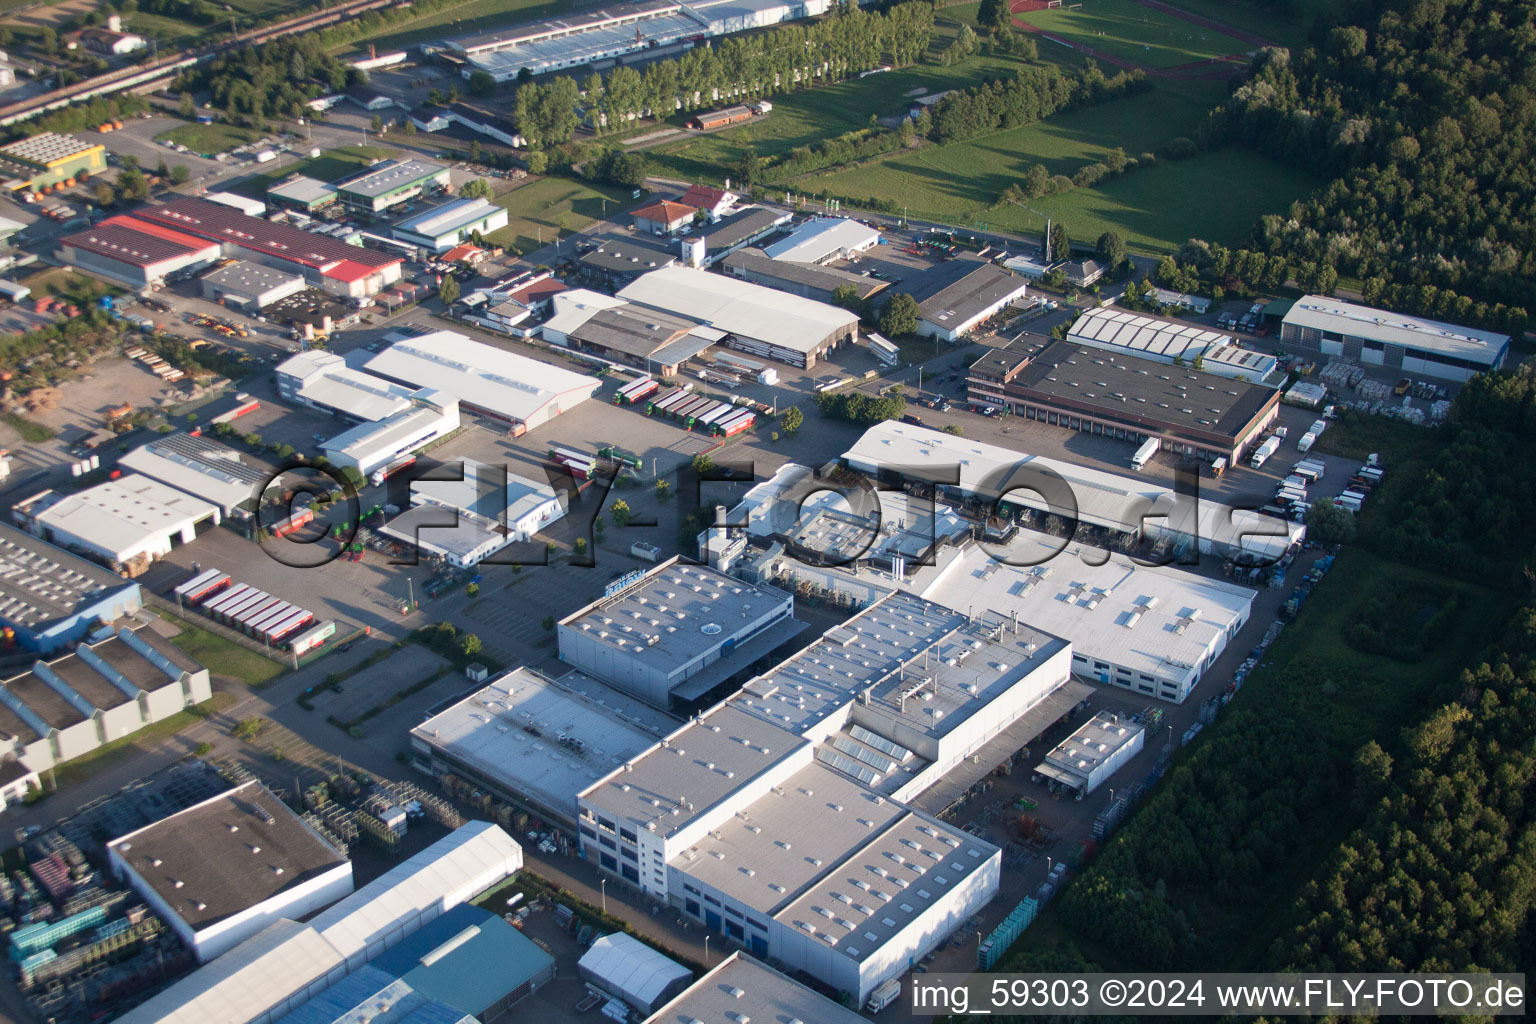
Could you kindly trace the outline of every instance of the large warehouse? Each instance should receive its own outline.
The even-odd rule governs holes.
[[[411,744],[418,766],[438,777],[450,773],[478,785],[539,818],[576,828],[577,797],[594,782],[591,772],[605,774],[654,745],[661,736],[677,728],[675,719],[575,671],[553,681],[529,668],[517,668],[411,729]]]
[[[568,495],[545,481],[534,480],[508,472],[505,465],[494,466],[464,458],[457,463],[462,479],[415,479],[411,485],[412,508],[392,520],[380,530],[420,551],[442,557],[458,568],[470,568],[513,543],[531,540],[539,531],[566,516]]]
[[[997,405],[1017,415],[1074,430],[1140,442],[1153,438],[1160,440],[1162,448],[1211,462],[1220,457],[1235,465],[1244,450],[1261,438],[1278,416],[1280,391],[1274,388],[1137,357],[1026,334],[1004,348],[989,350],[969,371],[969,401],[974,405]]]
[[[960,268],[971,267],[956,279],[950,279],[935,290],[919,292],[919,334],[947,342],[957,341],[978,324],[1026,296],[1028,280],[985,261],[962,259],[951,265]]]
[[[617,294],[620,298],[673,313],[727,333],[724,345],[755,355],[810,369],[823,354],[857,340],[858,316],[854,312],[718,274],[681,266],[671,266],[645,274]]]
[[[203,529],[218,525],[222,516],[217,506],[139,474],[131,474],[70,494],[47,490],[14,504],[12,515],[17,524],[48,541],[98,558],[134,577],[180,544],[190,543]]]
[[[342,242],[337,239],[252,217],[230,207],[191,197],[137,210],[132,216],[225,245],[231,255],[252,254],[261,262],[303,274],[308,282],[332,295],[354,298],[368,297],[401,279],[403,261],[397,256]]]
[[[438,330],[396,341],[367,360],[365,370],[400,383],[442,391],[458,399],[462,411],[510,425],[516,435],[536,428],[591,397],[602,383],[597,379],[474,340],[457,332]]]
[[[454,200],[417,214],[394,225],[392,234],[397,240],[420,246],[436,253],[444,252],[469,239],[477,233],[483,235],[508,225],[507,209],[482,198]]]
[[[699,698],[758,657],[766,657],[806,627],[794,617],[794,597],[789,593],[745,583],[704,567],[683,564],[674,558],[646,572],[643,577],[558,621],[559,659],[584,672],[659,707]]]
[[[1261,384],[1277,372],[1278,362],[1273,355],[1240,348],[1233,337],[1191,324],[1142,315],[1111,307],[1086,309],[1069,330],[1067,340],[1081,344],[1165,363],[1181,363],[1197,367],[1211,374]]]
[[[446,166],[418,160],[388,160],[375,165],[356,175],[334,184],[338,200],[344,205],[363,212],[377,214],[418,197],[447,188],[449,184],[449,170]]]
[[[31,773],[42,773],[121,739],[150,724],[163,721],[211,698],[209,671],[150,628],[131,629],[124,625],[101,633],[93,632],[89,641],[79,643],[70,654],[32,663],[31,667],[0,682],[0,748]]]
[[[790,212],[759,206],[749,206],[735,211],[680,243],[688,265],[699,267],[712,265],[733,252],[757,242],[773,233],[793,218]]]
[[[0,187],[13,194],[28,191],[35,195],[103,171],[107,168],[105,147],[99,143],[88,142],[75,137],[51,132],[43,132],[0,146]]]
[[[0,626],[10,630],[18,649],[46,655],[79,641],[102,624],[110,624],[142,607],[141,586],[12,526],[0,522]]]
[[[494,823],[472,820],[302,924],[284,918],[168,987],[117,1020],[114,1024],[272,1024],[434,921],[523,868],[522,848]]]
[[[772,259],[761,249],[749,247],[730,252],[721,263],[726,272],[747,281],[820,302],[830,303],[838,288],[851,287],[859,301],[867,300],[890,286],[887,281],[815,264]]]
[[[1105,472],[1065,461],[1036,456],[910,424],[888,421],[869,428],[842,457],[846,465],[873,478],[895,484],[908,481],[936,484],[938,500],[959,502],[972,495],[1007,499],[999,503],[1005,513],[1053,514],[1110,536],[1117,543],[1130,543],[1140,538],[1182,556],[1198,553],[1245,561],[1272,563],[1305,538],[1305,526],[1212,501],[1180,499],[1172,489],[1144,479]]]
[[[866,1024],[865,1017],[737,950],[674,999],[658,1009],[644,1024],[673,1024],[680,1021],[720,1022],[740,1019],[785,1022],[797,1021],[818,1024]]]
[[[303,276],[244,260],[236,260],[202,275],[200,282],[203,297],[212,301],[232,306],[254,314],[273,303],[304,290],[307,285]]]
[[[283,918],[303,918],[353,892],[352,862],[255,779],[237,787],[107,843],[107,851],[113,872],[132,886],[172,928],[202,964],[206,963]]]
[[[246,518],[252,514],[260,503],[262,488],[273,478],[269,470],[235,449],[207,437],[178,433],[160,437],[125,454],[119,461],[119,466],[162,482],[191,497],[204,499],[216,505],[224,517]]]
[[[1297,300],[1281,322],[1280,342],[1288,347],[1358,360],[1362,365],[1376,365],[1443,379],[1464,381],[1478,373],[1502,368],[1508,355],[1511,338],[1507,335],[1371,308],[1328,296],[1306,295]]]
[[[464,78],[481,69],[502,83],[514,80],[523,70],[535,75],[588,65],[676,44],[688,46],[701,39],[823,14],[828,8],[827,0],[707,0],[687,5],[674,0],[639,0],[606,8],[446,41],[448,49],[465,59]]]
[[[293,356],[277,366],[274,371],[279,395],[285,400],[332,412],[357,421],[372,422],[409,410],[411,397],[417,389],[392,383],[381,378],[348,367],[342,356],[316,349],[311,349]]]
[[[544,340],[667,377],[675,375],[687,360],[703,353],[722,338],[722,333],[693,320],[584,289],[574,289],[553,297],[554,315],[541,326]]]
[[[458,402],[451,396],[433,389],[423,388],[408,395],[406,407],[376,420],[360,423],[321,443],[320,447],[333,464],[354,469],[362,476],[369,477],[385,469],[396,461],[458,430],[461,424]]]
[[[770,258],[792,263],[817,264],[856,256],[880,244],[880,235],[878,229],[849,218],[833,217],[816,217],[808,220],[791,230],[784,239],[766,247],[765,252]]]
[[[106,277],[134,288],[159,286],[175,276],[192,272],[219,260],[223,251],[219,244],[145,220],[129,216],[113,216],[90,228],[61,238],[59,242],[59,258],[65,265]]]
[[[1151,566],[1074,541],[1063,550],[1061,537],[1021,529],[1000,560],[995,551],[973,544],[915,573],[909,585],[926,598],[955,607],[985,607],[1072,640],[1072,673],[1173,703],[1182,703],[1248,619],[1255,592],[1246,588],[1162,566]]]

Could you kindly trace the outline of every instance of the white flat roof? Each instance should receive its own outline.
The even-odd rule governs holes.
[[[566,334],[578,329],[601,310],[621,307],[627,305],[625,300],[586,289],[577,288],[555,294],[552,298],[553,315],[543,324],[545,330]]]
[[[209,498],[225,510],[259,498],[259,490],[271,477],[264,468],[248,463],[240,453],[217,442],[184,434],[172,434],[141,446],[125,454],[119,461],[120,466],[156,479],[190,495]]]
[[[447,392],[467,404],[524,422],[532,419],[550,403],[561,402],[562,411],[586,399],[601,385],[597,379],[470,339],[456,332],[439,330],[396,342],[373,356],[365,363],[365,369],[398,380]]]
[[[1201,499],[1198,504],[1178,499],[1173,490],[1144,479],[1109,473],[1065,461],[1036,456],[910,424],[888,421],[869,428],[843,456],[851,467],[870,474],[881,468],[943,482],[946,472],[959,471],[958,488],[967,493],[1010,494],[1010,501],[1039,510],[1070,516],[1072,510],[1053,506],[1041,494],[1025,489],[1042,475],[1059,477],[1072,490],[1078,521],[1120,532],[1141,530],[1151,537],[1199,535],[1230,555],[1240,551],[1261,558],[1276,558],[1304,533],[1304,526]]]
[[[1086,779],[1100,764],[1109,759],[1121,748],[1135,740],[1145,730],[1141,724],[1109,712],[1100,712],[1084,723],[1046,755],[1046,762],[1072,775]]]
[[[720,274],[681,266],[670,266],[646,273],[616,294],[623,299],[652,306],[707,324],[722,331],[804,353],[815,351],[832,334],[857,324],[858,315],[840,308]]]
[[[457,401],[449,398],[442,409],[428,404],[413,405],[408,403],[404,409],[380,420],[360,423],[322,443],[320,447],[326,452],[341,453],[361,465],[375,461],[379,453],[392,454],[402,445],[435,429],[446,433],[458,425]],[[427,443],[423,439],[418,445]]]
[[[39,523],[113,552],[134,552],[155,542],[171,533],[177,533],[218,512],[213,505],[140,474],[131,474],[61,498],[45,509],[34,513]]]
[[[397,223],[394,227],[395,232],[407,232],[434,239],[455,232],[468,225],[478,223],[497,211],[505,213],[505,209],[484,198],[454,200]]]
[[[1170,360],[1177,358],[1191,361],[1198,357],[1212,359],[1217,350],[1233,344],[1234,340],[1231,336],[1190,324],[1180,323],[1113,308],[1086,309],[1072,326],[1067,337],[1071,340],[1124,349],[1132,353]]]
[[[308,401],[333,409],[364,422],[377,421],[411,409],[409,398],[415,390],[349,367],[340,355],[317,350],[310,350],[291,357],[276,367],[275,373],[291,375],[302,380],[298,395]]]
[[[505,466],[495,466],[467,458],[457,460],[463,475],[459,480],[439,479],[435,480],[423,479],[413,481],[411,499],[416,504],[428,501],[439,506],[454,508],[483,519],[512,525],[525,516],[562,496],[548,481],[536,480],[507,471]]]
[[[413,728],[412,735],[513,793],[523,793],[544,806],[575,819],[578,795],[612,770],[654,745],[660,736],[676,727],[675,720],[578,673],[569,673],[557,683],[522,667],[501,675],[485,687]]]
[[[797,227],[785,238],[767,247],[765,251],[771,258],[788,262],[819,263],[846,250],[857,250],[878,244],[879,231],[850,218],[821,218],[810,219]]]
[[[697,1020],[715,1024],[736,1020],[736,1013],[753,1020],[772,1022],[800,1021],[815,1024],[866,1024],[866,1018],[804,985],[738,951],[717,966],[647,1020],[646,1024],[673,1024],[678,1021]]]
[[[907,585],[926,598],[956,607],[984,607],[1005,616],[1016,612],[1020,621],[1071,640],[1074,652],[1163,678],[1180,676],[1203,659],[1213,639],[1245,617],[1256,593],[1243,587],[1170,568],[1137,564],[1125,556],[1075,542],[1062,549],[1060,538],[1023,529],[1006,547],[1007,565],[977,544],[940,556],[939,565],[918,570]]]
[[[1373,308],[1326,296],[1306,295],[1298,300],[1283,319],[1285,324],[1378,341],[1467,360],[1493,366],[1507,350],[1510,340],[1508,335]]]

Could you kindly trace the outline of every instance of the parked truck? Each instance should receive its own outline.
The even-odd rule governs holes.
[[[1281,442],[1280,438],[1272,436],[1263,442],[1252,454],[1250,458],[1250,463],[1253,468],[1261,468],[1267,460],[1278,451]]]
[[[892,978],[883,983],[873,991],[866,1005],[866,1011],[870,1013],[877,1013],[895,1001],[900,996],[901,986],[899,979]]]
[[[1301,436],[1298,441],[1298,451],[1302,453],[1308,452],[1316,442],[1318,435],[1310,431]]]
[[[1148,438],[1138,449],[1132,458],[1131,465],[1133,469],[1139,471],[1155,456],[1160,447],[1160,441],[1156,438]]]

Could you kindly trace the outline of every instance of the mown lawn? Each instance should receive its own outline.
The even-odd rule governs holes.
[[[1254,47],[1225,34],[1143,6],[1130,0],[1083,0],[1082,4],[1020,14],[1019,18],[1040,29],[1078,44],[1149,67],[1169,67],[1205,59],[1247,52]],[[1042,52],[1055,44],[1040,40]]]
[[[537,180],[498,195],[494,201],[509,211],[509,224],[487,236],[491,242],[526,252],[579,231],[603,216],[605,197],[607,214],[611,216],[633,203],[632,190],[608,186],[599,186],[563,178],[550,177]]]
[[[228,151],[251,142],[260,137],[258,133],[250,129],[226,123],[203,124],[189,123],[171,129],[156,136],[155,141],[179,144],[198,154],[210,156]]]

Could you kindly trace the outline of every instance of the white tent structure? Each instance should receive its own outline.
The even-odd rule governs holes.
[[[614,933],[597,939],[579,961],[578,970],[583,979],[622,999],[643,1013],[649,1014],[687,988],[692,980],[691,973],[681,965],[625,933]]]

